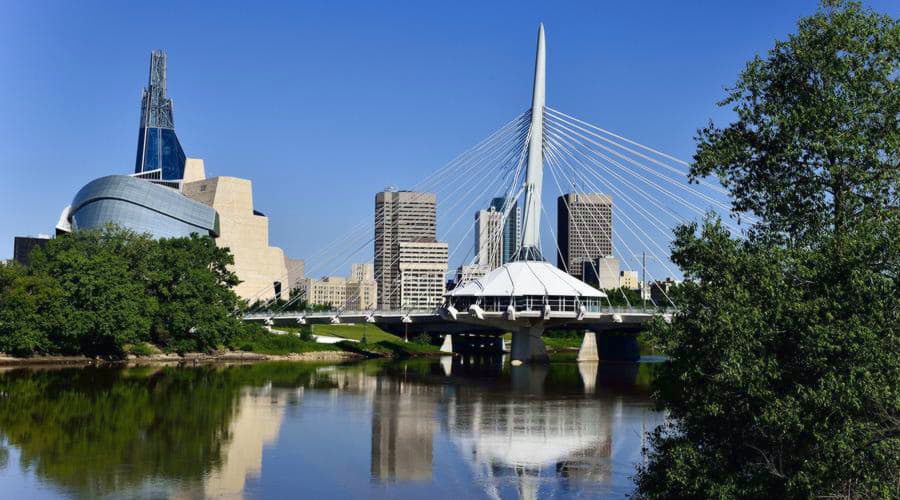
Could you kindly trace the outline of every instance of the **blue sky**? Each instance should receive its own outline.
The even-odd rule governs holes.
[[[715,106],[746,61],[795,29],[796,18],[815,11],[815,1],[753,1],[717,2],[300,2],[259,4],[247,2],[0,2],[0,258],[12,257],[13,236],[52,232],[60,212],[81,185],[99,176],[133,171],[141,88],[146,85],[149,51],[160,47],[169,53],[169,95],[174,99],[176,129],[188,156],[204,158],[208,175],[228,175],[253,179],[256,208],[270,215],[270,240],[294,257],[304,258],[372,214],[373,194],[389,184],[408,188],[529,106],[536,26],[543,20],[548,36],[548,105],[685,159],[691,158],[694,132],[710,119],[726,122],[729,113]],[[896,4],[885,0],[867,4],[896,16]]]

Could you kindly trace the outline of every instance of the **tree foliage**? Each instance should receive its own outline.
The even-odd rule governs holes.
[[[648,459],[637,475],[638,495],[647,498],[729,498],[888,497],[900,495],[900,276],[900,232],[898,151],[900,25],[896,20],[864,10],[858,4],[829,2],[816,14],[799,22],[799,31],[762,58],[751,60],[725,104],[734,104],[736,121],[723,129],[711,125],[700,132],[693,175],[717,174],[733,195],[736,209],[753,211],[762,219],[745,238],[733,238],[715,218],[677,228],[671,259],[693,280],[679,289],[679,312],[670,324],[655,322],[650,332],[671,358],[660,369],[653,393],[659,405],[670,413],[670,423],[652,433]]]
[[[799,30],[786,41],[778,41],[766,58],[757,56],[747,64],[738,81],[720,105],[731,106],[738,119],[723,129],[711,124],[699,132],[693,175],[698,176],[716,174],[732,193],[737,211],[752,211],[764,218],[764,229],[797,239],[816,239],[819,231],[845,227],[849,221],[874,210],[900,211],[897,186],[900,181],[900,82],[897,77],[900,54],[900,25],[895,19],[863,10],[858,4],[829,1],[814,15],[799,21]]]
[[[227,267],[234,262],[228,250],[217,247],[210,238],[197,237],[156,240],[127,230],[110,227],[99,231],[81,231],[53,239],[45,248],[33,251],[29,267],[5,266],[0,269],[0,350],[18,355],[39,354],[66,354],[113,355],[122,354],[124,345],[150,342],[171,351],[198,351],[215,349],[246,329],[234,314],[242,304],[231,289],[239,280]]]

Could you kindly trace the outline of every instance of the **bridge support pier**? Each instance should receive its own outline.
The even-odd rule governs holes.
[[[541,338],[545,328],[543,324],[538,325],[524,326],[512,332],[511,361],[513,365],[519,365],[525,363],[544,363],[549,362],[549,357],[542,339]]]

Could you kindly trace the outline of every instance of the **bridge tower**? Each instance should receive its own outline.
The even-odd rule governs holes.
[[[522,241],[514,259],[477,280],[468,282],[447,293],[442,315],[452,320],[489,326],[513,332],[511,355],[513,365],[528,362],[545,362],[549,359],[541,336],[546,328],[582,320],[587,313],[599,311],[602,300],[606,295],[544,260],[540,248],[540,224],[544,150],[544,117],[546,74],[546,54],[544,26],[539,24],[528,145],[527,171],[523,188],[525,199],[524,224]]]

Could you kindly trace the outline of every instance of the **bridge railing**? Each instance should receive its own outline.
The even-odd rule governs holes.
[[[298,312],[294,311],[277,313],[263,312],[251,313],[244,315],[244,319],[266,319],[274,317],[298,317],[312,318],[335,317],[351,317],[388,316],[392,317],[436,315],[440,312],[436,309],[420,309],[416,310],[343,310]],[[616,307],[602,307],[596,312],[610,314],[624,314],[628,315],[639,314],[673,314],[677,309],[670,307],[648,307],[644,308],[634,307],[614,306]]]

